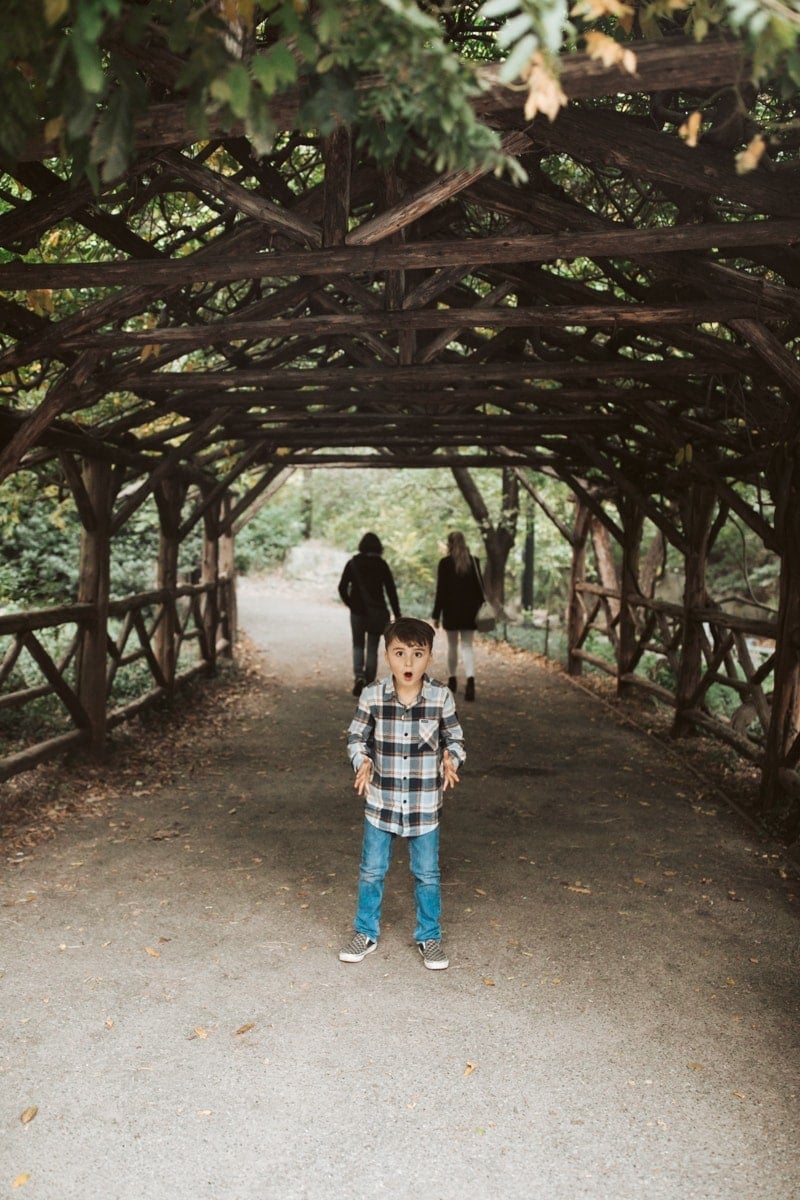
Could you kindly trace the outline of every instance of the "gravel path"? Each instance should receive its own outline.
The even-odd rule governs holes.
[[[444,928],[452,966],[445,972],[425,972],[411,941],[413,908],[406,854],[398,849],[387,886],[384,931],[378,951],[357,966],[338,963],[336,952],[352,920],[361,823],[342,738],[352,710],[346,613],[330,596],[289,585],[242,585],[240,622],[265,653],[267,683],[236,711],[174,786],[130,788],[109,814],[70,824],[22,863],[4,866],[0,900],[0,1200],[378,1200],[461,1200],[469,1194],[499,1200],[788,1200],[799,1193],[797,903],[776,857],[728,812],[698,797],[696,781],[654,743],[608,720],[601,706],[528,658],[504,648],[478,651],[478,702],[460,706],[470,756],[443,822]]]

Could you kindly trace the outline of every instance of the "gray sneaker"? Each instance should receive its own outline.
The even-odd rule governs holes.
[[[356,932],[346,946],[340,951],[338,956],[341,961],[346,962],[361,962],[365,956],[376,949],[377,943],[369,939],[362,933]]]
[[[449,965],[449,960],[443,948],[441,941],[436,939],[429,939],[425,941],[418,943],[418,948],[423,960],[425,967],[429,969],[446,969]]]

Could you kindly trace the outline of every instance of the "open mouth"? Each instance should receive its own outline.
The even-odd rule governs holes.
[[[409,681],[413,679],[413,672],[411,671],[405,671],[404,674],[404,678]]]

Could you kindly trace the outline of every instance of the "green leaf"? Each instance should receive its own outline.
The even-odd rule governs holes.
[[[538,39],[531,33],[530,35],[520,40],[504,64],[501,70],[501,78],[507,82],[515,80],[533,56],[539,47]]]
[[[133,144],[133,124],[128,91],[120,87],[112,95],[103,113],[92,138],[90,161],[101,166],[101,178],[104,183],[112,182],[123,174],[128,164]]]
[[[479,18],[489,19],[502,16],[519,10],[519,0],[487,0],[487,2],[481,6],[476,15]]]
[[[71,39],[71,47],[78,71],[80,81],[86,91],[96,96],[102,94],[105,84],[105,79],[100,51],[97,45],[86,41],[75,31]]]
[[[243,64],[235,64],[228,72],[228,80],[230,91],[229,105],[236,118],[242,119],[246,117],[250,106],[251,79],[246,68]]]
[[[508,21],[501,27],[496,36],[496,40],[499,46],[504,49],[512,45],[531,30],[533,22],[528,14],[522,13]]]

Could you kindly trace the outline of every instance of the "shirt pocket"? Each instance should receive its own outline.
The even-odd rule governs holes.
[[[419,722],[419,741],[421,746],[433,748],[438,747],[439,721],[438,719],[421,719]]]

